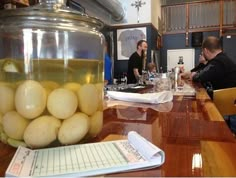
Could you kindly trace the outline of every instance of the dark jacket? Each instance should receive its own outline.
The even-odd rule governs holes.
[[[192,69],[191,68],[191,72],[197,72],[204,69],[207,64],[201,63],[200,62],[197,66]]]
[[[215,58],[209,61],[207,65],[204,69],[198,72],[197,73],[193,78],[193,81],[197,82],[201,82],[204,85],[211,85],[213,90],[226,88],[235,87],[236,87],[236,63],[231,60],[227,55],[222,52],[218,54],[217,54]]]

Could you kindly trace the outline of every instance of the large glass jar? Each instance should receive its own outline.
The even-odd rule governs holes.
[[[166,91],[170,91],[172,89],[172,85],[171,80],[170,78],[169,73],[159,73],[155,79],[155,91],[157,92]]]
[[[98,31],[103,27],[103,23],[99,20],[88,16],[80,12],[71,10],[65,6],[63,0],[41,0],[39,4],[35,6],[13,10],[0,11],[0,136],[2,142],[15,146],[22,145],[33,148],[47,147],[53,145],[59,145],[75,144],[97,135],[102,128],[103,120],[103,72],[104,44],[104,36]]]

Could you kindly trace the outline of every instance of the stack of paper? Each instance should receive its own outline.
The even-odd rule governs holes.
[[[163,164],[165,159],[164,152],[160,149],[132,130],[128,135],[128,140],[123,140],[103,142],[86,144],[74,145],[69,146],[34,150],[22,147],[18,147],[16,152],[5,174],[7,176],[25,177],[54,176],[56,177],[61,176],[92,176],[118,172],[145,168],[145,169],[159,166]]]

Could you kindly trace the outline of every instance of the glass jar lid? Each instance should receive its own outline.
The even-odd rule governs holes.
[[[0,28],[8,29],[15,28],[36,28],[40,27],[45,29],[46,28],[74,30],[78,30],[79,27],[87,27],[95,29],[93,30],[98,30],[102,29],[104,25],[102,21],[94,17],[91,17],[79,11],[73,10],[65,5],[64,0],[40,0],[40,3],[37,5],[25,8],[20,8],[16,10],[15,9],[7,10],[0,11]]]

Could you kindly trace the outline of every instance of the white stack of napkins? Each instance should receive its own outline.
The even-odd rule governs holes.
[[[169,102],[173,100],[173,93],[170,91],[165,91],[154,93],[143,93],[145,94],[135,93],[120,92],[116,91],[107,91],[107,96],[114,99],[119,100],[131,102],[145,103],[156,104],[164,103]]]

